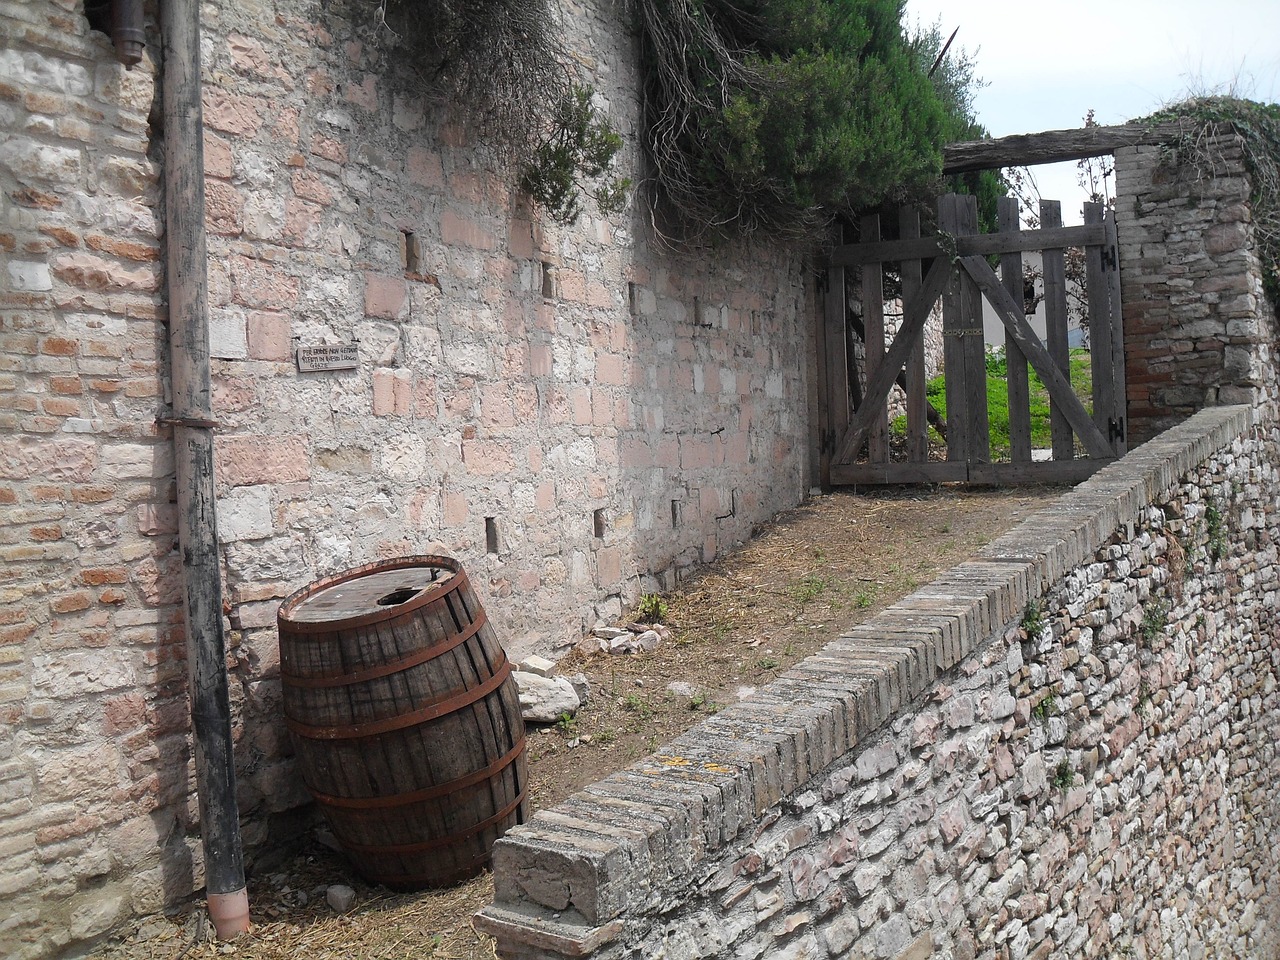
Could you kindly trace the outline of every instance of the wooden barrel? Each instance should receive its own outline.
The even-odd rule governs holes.
[[[511,667],[459,562],[439,556],[415,556],[369,564],[316,581],[285,599],[278,612],[284,711],[303,778],[358,872],[367,879],[401,890],[446,885],[477,874],[488,860],[495,839],[526,817],[527,768],[524,727]]]

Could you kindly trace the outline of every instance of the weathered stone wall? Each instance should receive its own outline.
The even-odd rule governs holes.
[[[807,481],[807,378],[811,292],[799,252],[777,245],[675,253],[657,244],[639,212],[562,227],[542,221],[459,128],[442,125],[423,104],[405,67],[372,22],[345,20],[346,5],[299,0],[267,5],[218,1],[204,5],[205,148],[216,462],[241,809],[249,854],[296,826],[303,797],[280,723],[274,607],[287,592],[339,567],[397,553],[444,552],[462,560],[513,655],[552,646],[749,535],[753,525],[800,500]],[[125,72],[105,35],[89,29],[80,0],[0,3],[0,337],[0,558],[0,954],[37,957],[95,937],[124,917],[186,897],[202,880],[191,764],[173,478],[166,400],[167,323],[161,243],[159,80],[154,61]],[[613,124],[628,135],[638,124],[636,65],[618,10],[604,2],[565,10],[565,26]],[[296,346],[358,342],[358,370],[301,374],[292,360]],[[622,173],[637,175],[639,152],[628,138]]]
[[[602,781],[508,834],[495,851],[496,902],[477,918],[506,958],[857,958],[1272,957],[1280,947],[1277,917],[1280,747],[1280,488],[1275,423],[1254,426],[1250,407],[1208,409],[1120,460],[938,580],[833,643],[751,699],[724,711],[625,771]]]
[[[1116,151],[1116,209],[1126,347],[1126,371],[1130,444],[1142,442],[1201,408],[1221,403],[1276,404],[1277,325],[1274,310],[1264,294],[1249,201],[1250,187],[1239,137],[1223,133],[1203,140],[1194,154],[1175,145],[1130,147]]]

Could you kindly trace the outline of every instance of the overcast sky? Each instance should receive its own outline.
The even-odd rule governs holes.
[[[1040,0],[1035,4],[1013,5],[1004,0],[907,0],[907,24],[940,21],[944,37],[959,26],[956,42],[974,57],[977,74],[987,82],[974,100],[979,120],[996,136],[1081,126],[1086,110],[1093,108],[1100,123],[1114,124],[1150,114],[1165,104],[1184,99],[1189,92],[1232,92],[1256,101],[1280,101],[1280,0]],[[1074,164],[1037,170],[1044,197],[1063,200],[1064,220],[1078,222]]]

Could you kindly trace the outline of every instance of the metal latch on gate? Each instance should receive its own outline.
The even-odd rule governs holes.
[[[1125,427],[1123,418],[1115,418],[1113,417],[1108,419],[1108,442],[1125,441]]]

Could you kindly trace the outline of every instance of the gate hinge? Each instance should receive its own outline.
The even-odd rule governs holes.
[[[819,452],[824,454],[829,453],[834,453],[836,446],[836,439],[834,430],[826,430],[822,432],[819,447]]]
[[[1108,438],[1110,442],[1121,441],[1125,441],[1125,428],[1124,419],[1112,417],[1108,419]]]
[[[1106,268],[1114,270],[1118,268],[1118,254],[1115,246],[1110,244],[1102,247],[1101,254],[1102,265]]]

